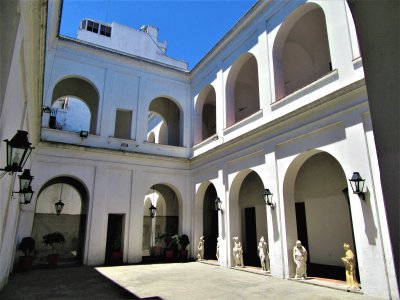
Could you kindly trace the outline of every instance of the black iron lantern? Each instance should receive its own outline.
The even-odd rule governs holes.
[[[272,207],[270,208],[274,208],[275,206],[275,205],[272,201],[273,194],[271,193],[269,189],[264,189],[263,196],[264,201],[266,205]]]
[[[33,192],[31,186],[29,186],[22,191],[20,191],[20,194],[22,194],[22,196],[20,200],[20,203],[26,205],[30,203],[33,196],[34,190]]]
[[[350,179],[349,180],[350,184],[354,194],[358,194],[361,199],[365,200],[364,189],[364,187],[365,179],[362,179],[362,178],[359,173],[360,172],[353,172],[352,178]]]
[[[34,191],[32,191],[31,185],[30,185],[33,178],[34,177],[30,175],[30,171],[29,169],[25,169],[22,175],[19,175],[20,189],[17,193],[13,191],[13,195],[16,194],[20,194],[19,199],[20,197],[20,204],[29,204],[31,201]]]
[[[62,199],[62,194],[63,184],[61,184],[60,194],[60,198],[58,202],[55,203],[56,214],[59,215],[60,215],[65,204],[63,203],[61,199]]]
[[[214,209],[215,211],[219,211],[222,210],[222,202],[218,196],[214,201]]]
[[[158,209],[154,206],[153,202],[154,204],[154,186],[152,189],[152,199],[151,206],[149,208],[151,218],[154,218],[155,217],[156,209]]]
[[[59,201],[55,203],[56,214],[59,215],[60,215],[65,204],[61,201],[61,198]]]
[[[25,169],[22,175],[17,176],[19,177],[20,187],[20,192],[22,192],[22,193],[31,186],[31,181],[32,181],[34,177],[30,175],[30,169]]]
[[[22,172],[23,167],[25,164],[31,152],[34,148],[30,146],[32,144],[28,140],[28,132],[20,130],[18,130],[15,136],[9,141],[7,139],[5,140],[7,147],[6,153],[7,157],[7,164],[5,168],[0,170],[5,171],[3,175],[7,172],[10,174],[17,172]]]
[[[149,207],[150,213],[151,218],[154,218],[155,217],[155,213],[157,208],[152,204],[151,203],[150,209]]]

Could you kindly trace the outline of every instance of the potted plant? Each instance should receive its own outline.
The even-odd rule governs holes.
[[[165,238],[165,232],[164,234],[156,233],[155,238],[155,246],[152,246],[150,249],[150,255],[153,256],[162,256],[163,254],[163,248],[162,244]]]
[[[182,234],[184,235],[179,236],[179,243],[181,247],[180,254],[181,259],[183,260],[187,260],[188,254],[188,250],[186,249],[190,242],[189,238],[186,234]]]
[[[20,270],[22,271],[26,271],[32,268],[33,256],[29,254],[33,253],[33,251],[35,247],[35,240],[31,237],[24,237],[19,244],[18,249],[18,250],[23,252],[25,256],[20,256],[19,258],[19,262]]]
[[[169,260],[173,259],[176,255],[175,255],[177,252],[179,241],[179,236],[177,235],[172,236],[168,234],[166,234],[164,240],[166,246],[165,255],[166,259]]]
[[[52,249],[52,253],[47,256],[48,264],[51,267],[56,267],[58,263],[59,254],[55,252],[55,248],[57,244],[62,244],[66,241],[62,233],[58,232],[54,232],[52,233],[46,234],[43,238],[43,242],[46,246],[50,246]]]

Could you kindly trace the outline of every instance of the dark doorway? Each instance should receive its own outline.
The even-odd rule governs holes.
[[[296,203],[295,204],[296,218],[297,232],[298,240],[300,240],[303,246],[306,248],[308,256],[307,261],[307,275],[310,276],[315,276],[314,271],[315,268],[312,267],[310,261],[310,254],[308,240],[307,224],[306,217],[305,203],[303,202],[298,202]]]
[[[249,208],[245,208],[245,231],[246,237],[245,241],[244,255],[243,253],[244,264],[250,266],[259,266],[259,261],[257,253],[257,241],[256,224],[255,207],[251,207]]]
[[[311,263],[311,258],[308,240],[307,226],[305,206],[304,201],[295,203],[296,216],[297,230],[298,238],[306,249],[308,253],[307,266],[307,276],[316,277],[329,278],[341,280],[345,280],[345,274],[344,267],[335,266]]]
[[[115,265],[122,264],[123,258],[123,251],[122,232],[124,215],[120,214],[109,214],[108,217],[107,238],[106,247],[105,265]]]
[[[215,189],[214,185],[210,184],[206,191],[204,198],[203,209],[203,234],[205,241],[204,258],[207,259],[216,260],[216,249],[218,234],[218,212],[214,210],[214,202],[217,196],[217,193]]]
[[[298,240],[300,240],[302,244],[307,250],[309,252],[308,238],[307,227],[306,217],[305,204],[304,202],[298,202],[296,203],[295,204],[296,216],[296,220],[297,230]],[[310,255],[308,252],[308,259],[307,263],[309,263],[310,259]]]

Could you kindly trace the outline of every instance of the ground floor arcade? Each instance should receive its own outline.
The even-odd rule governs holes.
[[[64,258],[78,261],[86,265],[101,265],[109,263],[116,255],[121,263],[139,263],[147,256],[160,254],[155,247],[166,248],[165,239],[160,241],[160,235],[188,235],[190,242],[188,249],[190,258],[196,258],[199,238],[203,236],[205,241],[205,259],[216,259],[217,238],[219,249],[218,264],[223,267],[233,267],[233,237],[238,237],[243,246],[244,263],[248,266],[259,266],[257,247],[259,239],[263,236],[268,246],[271,277],[290,278],[294,276],[293,246],[300,239],[308,252],[308,276],[344,279],[344,269],[341,259],[344,255],[343,243],[349,243],[357,258],[359,278],[364,294],[387,298],[396,294],[388,233],[372,132],[367,105],[360,104],[356,110],[345,110],[340,114],[328,114],[323,118],[309,117],[301,121],[302,126],[287,126],[244,138],[237,142],[192,160],[176,159],[107,151],[85,151],[67,146],[41,145],[32,164],[35,176],[32,186],[37,192],[31,204],[23,207],[19,220],[17,237],[32,236],[37,240],[38,262],[43,261],[48,249],[41,244],[41,237],[52,230],[64,233],[66,241],[60,251]],[[359,172],[366,181],[365,198],[352,193],[349,180],[354,172]],[[262,193],[268,188],[273,195],[273,207],[264,203]],[[60,200],[65,204],[60,216],[55,213],[54,205]],[[213,209],[216,198],[220,199],[220,210]]]

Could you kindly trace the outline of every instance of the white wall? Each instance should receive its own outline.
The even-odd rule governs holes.
[[[393,279],[388,271],[391,263],[384,254],[390,252],[383,239],[387,237],[382,195],[376,185],[379,177],[373,145],[373,136],[368,128],[369,116],[367,99],[361,67],[353,64],[353,35],[349,33],[344,1],[318,1],[325,13],[333,67],[336,71],[278,102],[275,102],[272,49],[276,35],[283,21],[302,2],[277,3],[260,2],[252,15],[238,24],[233,33],[226,37],[188,77],[184,74],[140,61],[132,61],[124,57],[60,40],[56,59],[52,61],[56,48],[49,48],[44,100],[45,105],[49,103],[52,88],[61,79],[71,75],[84,76],[97,87],[100,95],[98,124],[99,144],[107,149],[107,130],[113,127],[106,108],[113,108],[111,97],[120,98],[111,78],[122,76],[127,83],[132,79],[134,97],[123,104],[132,106],[137,113],[135,132],[136,141],[129,144],[131,152],[114,151],[59,144],[55,146],[44,142],[39,145],[32,167],[35,177],[34,190],[38,190],[49,180],[58,176],[72,176],[83,182],[88,192],[89,201],[84,264],[95,265],[104,262],[106,231],[106,217],[109,212],[125,213],[124,262],[131,263],[141,261],[144,197],[152,185],[160,183],[169,185],[177,195],[179,210],[179,232],[192,234],[192,250],[194,250],[202,229],[201,207],[205,189],[210,182],[214,185],[222,202],[222,210],[219,214],[221,266],[232,265],[232,237],[240,232],[239,192],[242,181],[251,170],[256,171],[263,183],[274,195],[275,209],[266,208],[268,239],[270,250],[272,276],[287,278],[293,275],[294,267],[291,251],[297,236],[294,211],[295,181],[301,166],[308,158],[319,152],[329,153],[338,161],[347,179],[356,170],[369,181],[366,202],[353,195],[349,195],[363,292],[367,295],[389,298],[393,293]],[[193,148],[193,158],[188,151],[183,154],[178,149],[157,151],[142,142],[147,139],[147,108],[152,99],[165,95],[176,100],[182,108],[184,129],[183,144],[191,152],[193,106],[192,101],[208,83],[215,87],[217,112],[217,128],[218,140],[206,141]],[[230,116],[227,109],[225,90],[228,74],[234,62],[246,52],[252,53],[258,61],[261,111],[227,129],[224,125]],[[31,230],[35,200],[24,209],[18,231],[18,237]],[[146,155],[133,153],[133,148],[137,146]],[[10,205],[9,215],[15,217],[16,208]],[[11,229],[5,236],[9,238],[14,236]],[[173,156],[183,157],[191,160],[173,158]]]
[[[1,140],[10,139],[20,130],[27,130],[30,142],[35,146],[38,141],[38,129],[36,109],[41,101],[41,81],[37,80],[43,76],[43,61],[41,60],[43,48],[45,29],[41,27],[40,20],[46,16],[45,7],[41,1],[2,1],[0,5],[0,24],[9,30],[4,31],[1,36],[2,42],[0,48],[2,62],[0,68],[1,80],[0,91],[0,134]],[[20,217],[20,206],[18,202],[18,197],[13,198],[11,193],[19,188],[16,174],[10,176],[6,174],[0,181],[0,288],[7,282],[8,276],[13,268],[13,259],[16,254],[15,250],[17,245],[23,236],[17,234],[17,228]],[[0,168],[5,168],[5,142],[0,144]],[[25,166],[30,167],[32,155]]]

